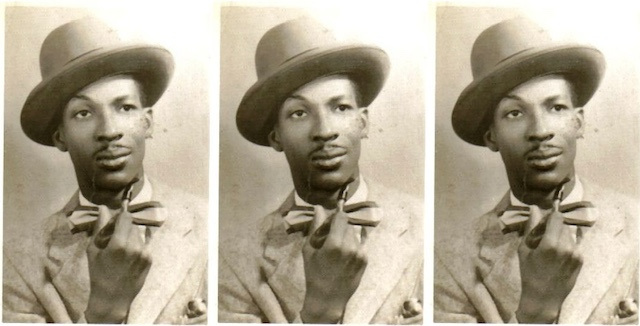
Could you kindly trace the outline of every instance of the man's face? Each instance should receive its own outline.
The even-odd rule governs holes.
[[[143,108],[139,86],[131,76],[119,75],[98,80],[78,92],[67,104],[62,115],[62,121],[54,137],[54,143],[60,150],[69,151],[79,183],[90,187],[95,190],[104,189],[118,191],[128,184],[135,176],[142,178],[145,149],[145,139],[152,134],[152,113],[150,108]]]
[[[551,191],[566,177],[572,177],[574,172],[574,160],[576,153],[576,140],[582,136],[584,121],[582,108],[575,108],[572,100],[571,86],[563,77],[556,75],[548,75],[533,79],[518,86],[506,95],[498,105],[494,113],[493,124],[485,136],[485,143],[492,150],[499,151],[506,168],[510,183],[521,186],[524,191],[531,190]]]
[[[285,153],[296,187],[302,186],[309,190],[318,189],[328,191],[338,190],[350,177],[358,177],[358,166],[361,139],[368,134],[368,118],[366,108],[358,108],[357,93],[354,83],[344,75],[333,75],[314,80],[293,92],[285,101],[281,107],[276,125],[270,136],[270,144],[277,150]]]

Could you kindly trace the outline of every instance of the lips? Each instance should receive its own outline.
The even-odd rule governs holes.
[[[540,170],[548,170],[554,168],[558,162],[563,152],[560,148],[547,148],[545,149],[539,149],[533,150],[527,153],[526,157],[527,165],[532,168]]]
[[[318,169],[327,170],[333,170],[339,168],[344,156],[348,153],[345,149],[338,147],[332,147],[330,148],[322,148],[313,152],[310,157],[312,165]]]
[[[99,167],[109,170],[118,170],[124,167],[131,153],[130,149],[123,147],[117,147],[113,148],[111,147],[100,151],[95,154],[95,159]]]

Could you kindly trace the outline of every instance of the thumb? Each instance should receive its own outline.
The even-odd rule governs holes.
[[[93,235],[94,234],[96,234],[108,223],[112,216],[108,208],[104,205],[99,205],[98,208],[98,219],[94,225]]]
[[[543,218],[542,213],[539,207],[535,205],[531,205],[529,208],[529,220],[527,224],[526,222],[525,230],[524,234],[529,234],[533,228],[537,226],[542,220]]]
[[[310,234],[314,232],[323,224],[327,217],[324,208],[320,205],[314,205],[314,217],[312,223],[312,227],[310,233]]]

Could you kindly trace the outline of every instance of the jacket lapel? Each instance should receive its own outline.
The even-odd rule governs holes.
[[[293,234],[287,234],[284,227],[281,222],[283,215],[290,210],[294,203],[294,196],[292,192],[290,195],[276,212],[275,221],[275,227],[271,225],[265,236],[266,241],[263,256],[264,259],[260,267],[262,273],[266,278],[269,285],[277,297],[284,314],[289,321],[295,320],[302,308],[306,290],[303,258],[302,257],[302,247],[304,243],[304,239],[300,231]]]
[[[171,203],[167,204],[163,203],[165,207],[165,214],[171,214],[166,220],[162,227],[158,228],[151,238],[147,248],[153,258],[153,263],[143,287],[132,303],[127,322],[131,323],[146,324],[153,323],[169,301],[184,279],[197,257],[203,244],[196,238],[193,228],[193,213],[188,210],[177,206],[171,207]],[[158,198],[156,188],[154,188],[154,198]]]
[[[492,212],[489,221],[490,225],[482,232],[478,259],[476,260],[477,272],[482,281],[493,298],[503,320],[509,320],[516,309],[519,302],[521,290],[519,263],[517,249],[520,243],[520,239],[517,232],[511,232],[504,235],[499,226],[497,216],[499,212],[504,211],[509,204],[509,193],[507,193]]]
[[[377,200],[382,204],[382,198],[386,199],[381,206],[384,215],[379,225],[369,230],[369,234],[364,244],[364,249],[368,259],[368,264],[357,289],[347,304],[343,318],[343,323],[365,324],[370,322],[389,294],[399,281],[412,258],[420,256],[415,253],[422,250],[422,243],[418,243],[415,238],[410,236],[412,231],[418,232],[422,237],[421,230],[408,230],[412,216],[410,209],[401,205],[393,205],[399,201],[389,199],[390,193],[378,194],[373,186],[369,185],[369,200]],[[415,218],[422,218],[419,216],[413,216]],[[393,212],[393,217],[389,214]]]
[[[631,248],[626,238],[622,236],[625,225],[625,212],[616,207],[601,207],[595,206],[594,211],[598,214],[596,222],[591,228],[587,229],[578,249],[583,258],[583,265],[572,291],[564,301],[558,323],[566,323],[581,324],[586,322],[604,295],[615,280],[618,273],[625,263]],[[601,196],[586,193],[590,189],[585,188],[585,194],[596,203]]]
[[[66,214],[74,209],[79,204],[77,191],[58,215],[47,243],[48,248],[47,259],[45,265],[46,272],[56,290],[64,302],[70,318],[74,321],[78,320],[82,315],[86,309],[90,291],[90,284],[88,272],[88,266],[86,258],[86,247],[89,238],[83,233],[72,234],[66,221]]]

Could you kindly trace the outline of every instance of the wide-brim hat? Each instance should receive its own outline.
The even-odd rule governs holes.
[[[562,75],[572,86],[575,96],[575,107],[582,107],[589,101],[597,89],[605,71],[605,60],[600,50],[588,45],[553,42],[547,31],[530,21],[521,17],[501,22],[488,28],[479,35],[474,44],[471,55],[471,63],[474,80],[463,91],[455,104],[452,115],[452,124],[455,132],[463,140],[474,145],[485,146],[483,136],[491,125],[495,108],[503,97],[520,84],[537,77],[552,74]]]
[[[142,87],[146,106],[153,106],[165,91],[173,73],[174,63],[171,53],[163,47],[147,44],[123,42],[115,31],[104,23],[94,18],[88,17],[67,23],[53,30],[44,41],[40,53],[40,65],[42,80],[31,92],[27,98],[21,112],[21,126],[26,135],[35,142],[49,146],[53,146],[52,136],[61,121],[62,111],[74,94],[90,84],[104,77],[122,74],[132,75]]]
[[[285,22],[267,31],[258,44],[255,57],[256,70],[258,79],[245,94],[239,106],[236,117],[236,124],[243,137],[258,145],[269,146],[268,137],[276,121],[278,110],[286,98],[298,88],[320,77],[335,74],[346,74],[357,86],[361,101],[360,105],[366,107],[375,99],[383,86],[388,74],[390,64],[387,54],[381,49],[375,46],[360,44],[338,42],[331,32],[314,20],[305,17]]]

